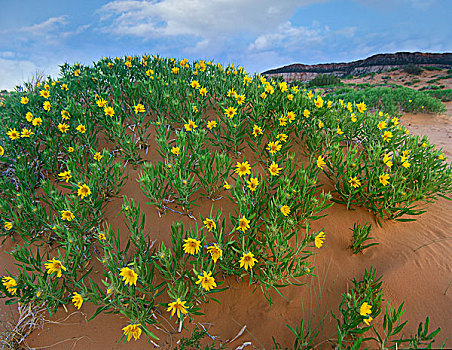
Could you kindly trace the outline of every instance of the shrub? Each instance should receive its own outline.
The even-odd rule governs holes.
[[[423,69],[419,66],[415,64],[411,63],[409,64],[408,64],[402,69],[407,73],[413,75],[419,75],[422,73]]]
[[[337,85],[341,84],[341,80],[337,76],[330,74],[319,74],[314,78],[310,81],[308,82],[306,86],[310,88],[315,87],[320,87],[333,85]]]

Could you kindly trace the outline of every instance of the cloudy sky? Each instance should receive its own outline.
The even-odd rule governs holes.
[[[309,64],[347,61],[365,58],[373,54],[406,51],[452,52],[452,26],[450,20],[452,9],[452,0],[112,0],[90,0],[82,1],[60,0],[0,0],[0,89],[10,89],[28,79],[37,71],[57,77],[60,65],[64,62],[90,64],[105,56],[111,57],[146,53],[179,58],[198,59],[208,59],[225,64],[232,63],[244,66],[248,72],[258,72],[293,63]]]

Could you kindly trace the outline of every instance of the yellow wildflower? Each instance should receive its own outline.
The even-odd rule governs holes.
[[[186,314],[188,313],[186,303],[186,301],[181,301],[180,298],[177,298],[177,300],[168,304],[168,308],[167,310],[168,312],[171,311],[171,318],[176,312],[179,319],[181,315],[181,313]]]
[[[135,285],[136,287],[136,283],[138,278],[138,274],[134,271],[131,269],[127,267],[123,267],[120,271],[120,277],[121,275],[126,286],[128,283],[130,286]]]
[[[67,271],[66,267],[64,267],[60,260],[58,260],[54,258],[50,259],[52,260],[49,260],[45,263],[44,263],[48,274],[52,274],[56,272],[58,278],[62,276],[62,270]]]
[[[244,267],[246,271],[249,267],[251,269],[255,264],[258,260],[254,258],[254,254],[250,252],[246,253],[243,253],[243,255],[240,260],[240,267]]]
[[[191,238],[187,238],[189,239],[184,239],[183,249],[185,253],[187,253],[193,255],[197,254],[200,250],[200,246],[201,242],[198,240]]]
[[[204,290],[208,291],[213,288],[217,286],[215,282],[215,281],[214,277],[211,276],[212,272],[210,271],[207,275],[206,271],[203,271],[203,276],[199,275],[196,284],[201,284]]]

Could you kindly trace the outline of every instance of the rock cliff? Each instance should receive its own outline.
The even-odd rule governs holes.
[[[375,72],[381,72],[390,70],[396,68],[402,68],[408,64],[412,64],[420,66],[430,66],[449,69],[452,69],[452,53],[443,53],[400,52],[392,54],[377,54],[365,59],[346,63],[337,63],[310,65],[298,64],[293,64],[279,68],[268,70],[262,73],[263,74],[270,77],[281,76],[287,81],[292,81],[296,80],[303,81],[309,81],[319,74],[332,74],[337,76],[358,75]]]

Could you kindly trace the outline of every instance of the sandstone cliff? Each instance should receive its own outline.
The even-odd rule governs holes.
[[[449,69],[452,69],[452,53],[425,53],[417,52],[413,53],[407,52],[399,52],[392,54],[378,54],[365,59],[347,63],[337,63],[310,65],[298,64],[293,64],[279,68],[268,70],[262,73],[263,74],[270,77],[281,76],[287,81],[292,81],[296,80],[303,81],[309,81],[319,74],[332,74],[340,77],[348,75],[360,75],[368,73],[387,71],[396,68],[402,68],[409,64],[414,64],[420,66],[430,66]]]

